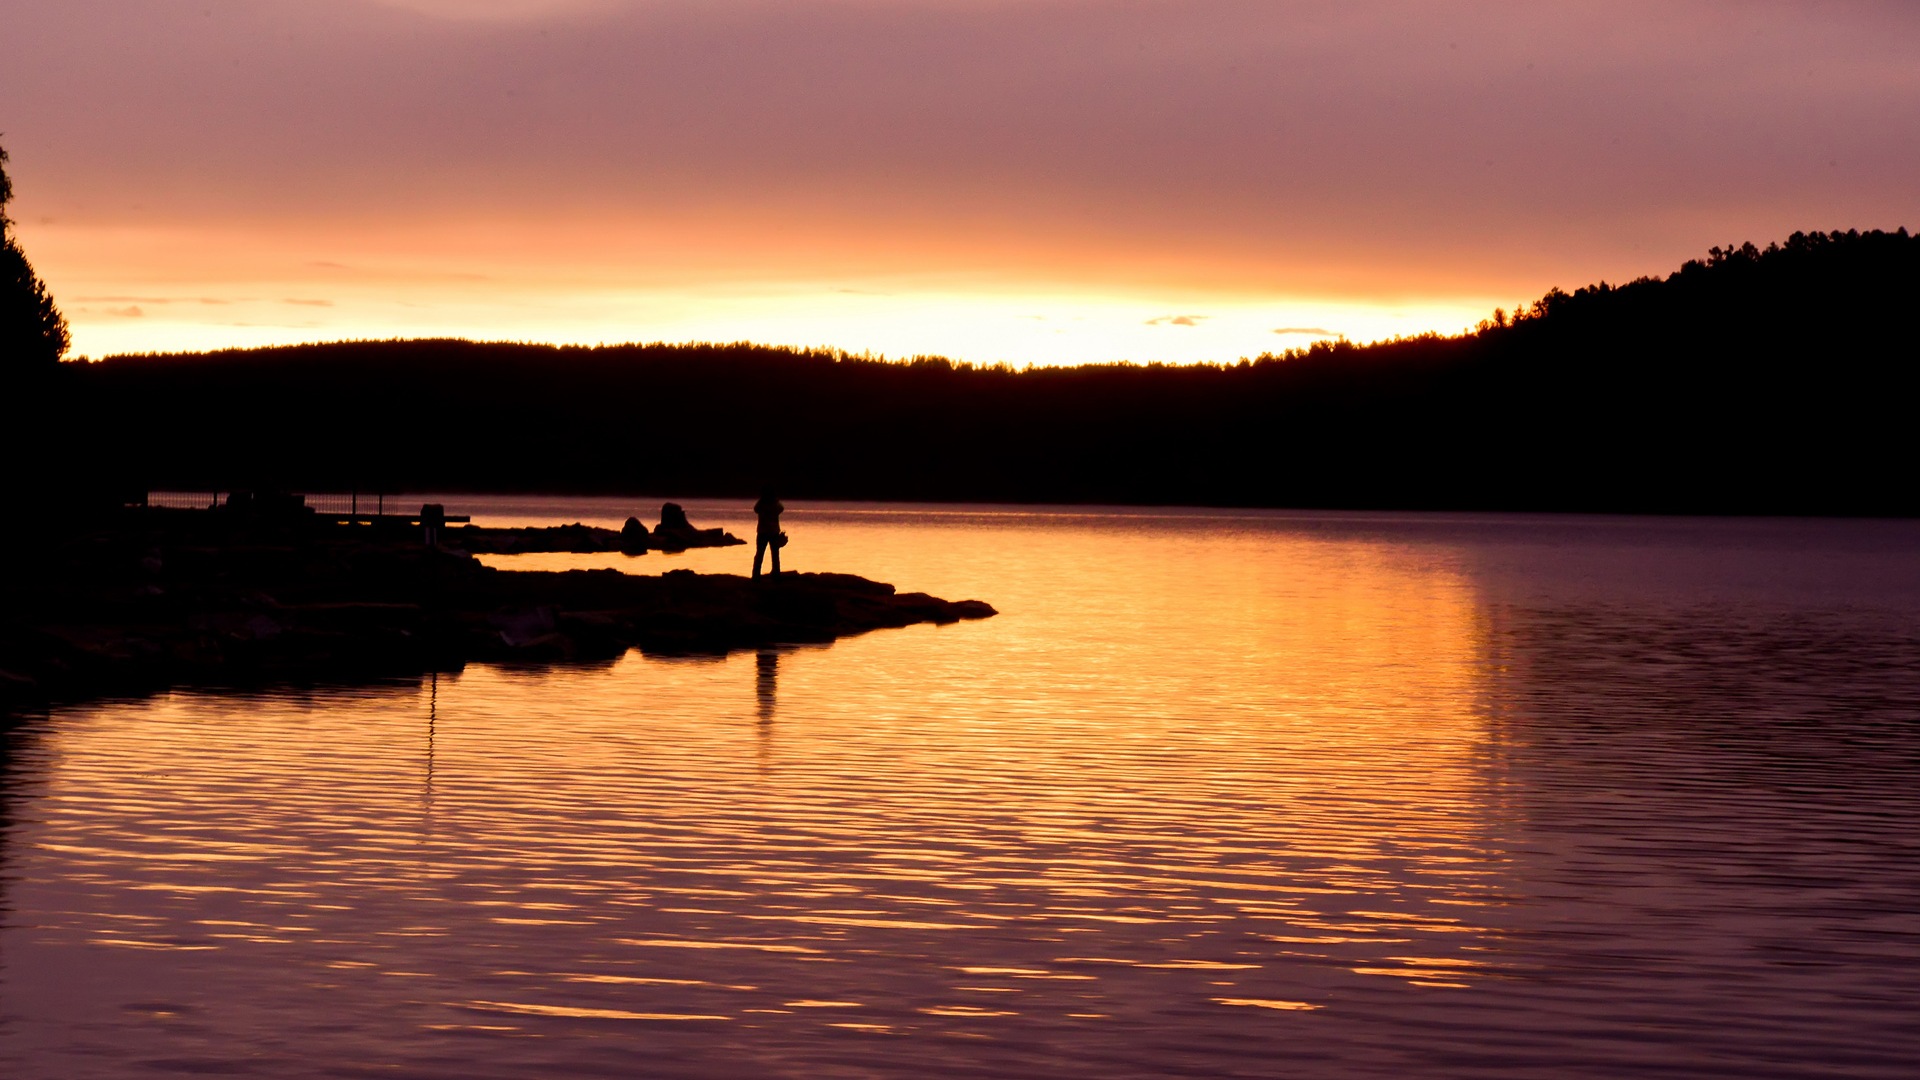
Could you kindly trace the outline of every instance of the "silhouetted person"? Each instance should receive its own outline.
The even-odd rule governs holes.
[[[768,549],[772,549],[771,573],[776,576],[780,573],[780,547],[784,546],[786,538],[779,525],[779,518],[785,507],[774,497],[771,491],[765,491],[753,508],[757,516],[756,549],[753,565],[753,578],[757,580],[761,575],[762,558]]]

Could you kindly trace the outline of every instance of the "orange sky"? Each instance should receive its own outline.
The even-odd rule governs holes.
[[[1107,0],[369,0],[67,0],[59,5],[0,0],[10,55],[0,67],[0,129],[13,156],[20,240],[73,323],[76,354],[418,334],[559,341],[744,339],[1016,363],[1239,358],[1339,334],[1360,340],[1433,329],[1450,333],[1549,288],[1668,271],[1709,246],[1812,229],[1914,226],[1920,166],[1920,8],[1907,4],[1111,2]]]

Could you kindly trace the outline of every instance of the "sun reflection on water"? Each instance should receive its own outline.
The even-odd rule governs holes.
[[[408,686],[304,695],[184,694],[86,711],[52,735],[41,826],[29,833],[44,939],[227,954],[226,979],[323,970],[351,1000],[399,1008],[424,1030],[469,1030],[462,1012],[552,1020],[855,1025],[871,1031],[977,1033],[1020,1017],[1072,1024],[1186,1003],[1306,1012],[1342,990],[1339,974],[1456,987],[1495,964],[1498,858],[1481,807],[1486,733],[1476,707],[1477,619],[1472,589],[1450,570],[1370,547],[1228,535],[1182,555],[1178,574],[1137,573],[1160,556],[1137,538],[1099,537],[1104,572],[1086,573],[1086,542],[1041,526],[1021,537],[1023,562],[1059,561],[1048,598],[995,591],[995,569],[942,558],[959,538],[931,536],[910,586],[990,597],[1008,613],[986,624],[873,635],[834,646],[690,662],[629,658],[599,670],[475,668]],[[867,530],[815,528],[812,555],[835,566],[887,561]]]
[[[1514,937],[1534,926],[1521,846],[1538,803],[1512,791],[1514,657],[1500,620],[1451,548],[1225,524],[1112,527],[1093,516],[933,517],[911,524],[793,513],[799,567],[851,569],[941,595],[990,599],[1004,614],[985,622],[877,633],[835,644],[686,661],[629,656],[594,668],[482,667],[386,687],[238,694],[188,692],[70,711],[20,754],[33,788],[9,840],[4,990],[16,1033],[99,1028],[129,992],[174,1011],[218,1001],[222,1039],[268,1061],[295,1017],[341,1017],[366,1060],[415,1060],[411,1039],[563,1037],[580,1024],[642,1024],[665,1039],[720,1039],[731,1055],[906,1073],[941,1059],[944,1038],[1036,1047],[1008,1075],[1066,1055],[1088,1076],[1229,1064],[1235,1043],[1389,1008],[1411,1017],[1446,995],[1499,994],[1527,974]],[[1150,1063],[1112,1039],[1114,1028],[1180,1032]],[[502,1074],[539,1075],[537,1060],[500,1049]],[[861,1041],[801,1052],[796,1041],[830,1032]],[[75,988],[37,1000],[36,983]]]

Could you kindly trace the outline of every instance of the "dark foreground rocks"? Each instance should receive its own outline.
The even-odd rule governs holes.
[[[26,551],[8,552],[0,604],[0,710],[59,700],[151,691],[169,686],[347,679],[453,669],[472,661],[585,661],[610,659],[633,647],[657,654],[717,653],[783,643],[819,643],[876,629],[989,617],[995,610],[980,601],[947,601],[846,574],[786,574],[760,580],[679,570],[648,577],[612,571],[523,572],[490,569],[463,552],[427,547],[411,536],[374,536],[368,529],[334,524],[221,529],[198,511],[148,511]]]

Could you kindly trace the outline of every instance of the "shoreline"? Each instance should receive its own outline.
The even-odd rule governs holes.
[[[994,608],[977,600],[949,601],[844,573],[786,573],[761,579],[676,569],[648,576],[613,570],[524,571],[490,568],[465,551],[423,544],[417,529],[373,531],[300,520],[263,520],[191,510],[143,510],[114,515],[14,554],[16,570],[0,587],[0,715],[113,695],[155,693],[178,686],[348,681],[456,670],[471,662],[605,662],[636,648],[648,655],[712,655],[776,645],[825,643],[873,630],[992,617]],[[611,530],[483,530],[571,542]]]

